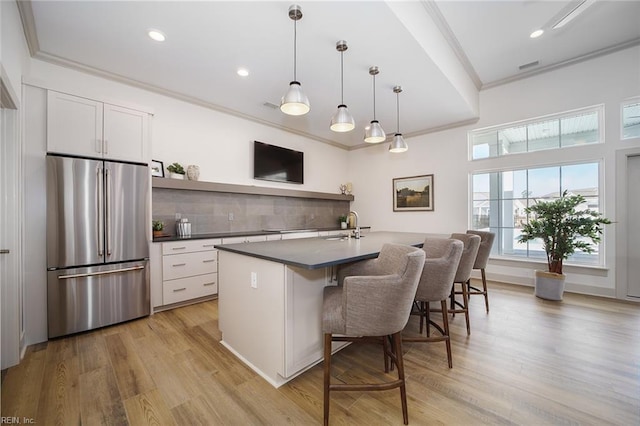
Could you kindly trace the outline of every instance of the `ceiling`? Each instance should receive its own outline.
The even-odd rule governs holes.
[[[376,117],[391,137],[397,128],[397,100],[400,107],[400,131],[407,137],[476,121],[479,113],[478,94],[480,90],[640,43],[640,1],[587,1],[590,6],[559,30],[550,27],[583,0],[443,1],[299,1],[304,16],[297,24],[297,77],[311,104],[311,111],[303,116],[287,116],[277,108],[293,76],[293,22],[287,15],[292,1],[193,1],[18,1],[28,43],[34,57],[92,72],[299,134],[349,150],[368,145],[363,142],[364,127],[373,119],[373,80],[367,71],[373,64],[381,69],[376,79]],[[340,101],[340,54],[335,48],[337,40],[346,40],[349,48],[344,54],[344,101],[356,120],[356,129],[346,134],[329,131],[330,119]],[[153,41],[145,34],[150,27],[163,31],[167,38],[161,43]],[[538,27],[546,30],[542,36],[532,40],[528,35]],[[247,78],[235,74],[238,67],[249,69]],[[398,84],[404,89],[397,99],[393,87]],[[537,61],[536,65],[518,68]]]

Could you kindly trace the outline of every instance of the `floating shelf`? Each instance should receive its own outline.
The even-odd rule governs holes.
[[[329,200],[346,201],[354,201],[354,195],[348,195],[288,189],[232,184],[210,182],[183,180],[168,178],[152,177],[152,187],[157,188],[186,190],[212,192],[247,194],[288,197]]]

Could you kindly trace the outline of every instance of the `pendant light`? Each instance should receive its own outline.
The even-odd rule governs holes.
[[[401,86],[396,86],[393,88],[393,92],[396,93],[397,103],[397,129],[393,139],[389,147],[389,152],[396,153],[400,153],[408,151],[408,146],[404,140],[402,135],[399,130],[399,95],[402,91]]]
[[[301,19],[303,15],[300,6],[294,4],[289,7],[288,15],[290,19],[294,21],[294,68],[293,81],[290,82],[290,86],[288,90],[281,100],[280,108],[283,113],[296,116],[299,115],[303,115],[309,112],[310,108],[309,100],[302,90],[300,83],[296,80],[297,75],[296,62],[297,58],[296,54],[297,38],[297,21]]]
[[[373,119],[370,124],[370,125],[365,128],[365,136],[364,141],[370,143],[377,143],[382,142],[386,140],[386,135],[384,131],[379,123],[376,119],[375,114],[375,77],[379,72],[378,66],[373,66],[369,68],[369,74],[373,76]]]
[[[349,112],[346,105],[344,103],[343,96],[344,92],[343,69],[343,54],[348,48],[345,40],[339,40],[336,45],[336,49],[340,52],[341,58],[341,101],[336,112],[332,117],[331,121],[330,130],[337,132],[347,132],[353,130],[355,126],[354,118]]]

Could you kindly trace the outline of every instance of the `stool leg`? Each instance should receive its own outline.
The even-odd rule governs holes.
[[[331,353],[332,339],[332,335],[329,333],[325,333],[324,336],[324,400],[324,425],[328,426],[329,422],[329,411],[330,397],[329,393],[330,383]]]
[[[469,312],[468,295],[467,286],[468,282],[466,283],[462,283],[463,308],[466,322],[467,334],[470,335],[470,329]]]
[[[486,277],[484,267],[483,269],[482,267],[481,272],[483,287],[485,302],[486,310],[487,314],[489,311],[489,307],[488,294]]]
[[[445,341],[449,368],[452,368],[452,358],[450,338],[447,307],[447,303],[446,299],[441,301],[441,306],[443,321],[443,330],[446,337]]]
[[[404,368],[402,352],[402,342],[401,331],[392,335],[392,339],[394,350],[396,356],[398,371],[398,377],[401,382],[400,388],[403,417],[404,424],[408,426],[408,412],[406,392],[405,381]]]

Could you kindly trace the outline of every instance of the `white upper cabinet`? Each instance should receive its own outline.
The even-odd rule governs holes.
[[[104,118],[103,122],[104,128],[104,133],[103,149],[104,157],[125,160],[146,162],[144,158],[144,149],[147,136],[148,122],[148,114],[143,112],[108,104],[104,104]]]
[[[49,90],[47,97],[47,151],[52,152],[110,159],[140,162],[147,162],[144,155],[148,134],[148,114],[146,113],[89,99]]]

